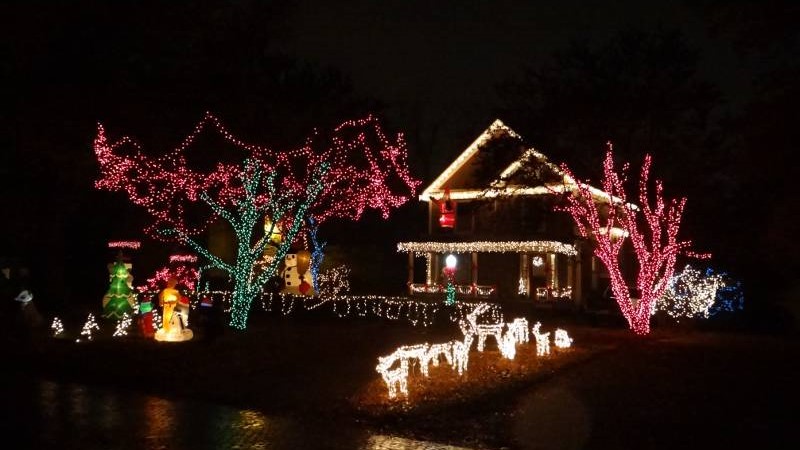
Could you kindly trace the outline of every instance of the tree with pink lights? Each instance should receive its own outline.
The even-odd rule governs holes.
[[[605,266],[609,274],[612,291],[623,315],[634,333],[638,335],[647,335],[650,331],[650,320],[653,306],[664,293],[675,270],[676,260],[680,254],[702,257],[689,251],[692,242],[677,240],[686,199],[664,199],[662,181],[655,180],[655,194],[649,192],[651,159],[650,155],[645,156],[641,169],[637,204],[629,203],[625,187],[628,164],[624,164],[620,172],[615,171],[612,146],[609,142],[603,166],[602,192],[598,192],[585,183],[578,182],[570,170],[562,164],[569,194],[565,195],[568,204],[561,209],[570,213],[581,235],[594,241],[594,254]],[[621,250],[629,238],[637,260],[636,287],[640,298],[633,298],[620,267]]]
[[[95,184],[98,189],[125,193],[133,204],[144,208],[154,219],[147,232],[157,238],[177,240],[205,259],[209,265],[228,272],[234,284],[231,327],[245,329],[252,300],[260,294],[265,283],[277,273],[279,265],[309,221],[320,224],[330,218],[348,218],[357,221],[367,209],[377,209],[385,219],[391,210],[404,204],[415,192],[419,182],[411,177],[406,162],[406,149],[402,135],[386,136],[375,117],[344,122],[324,138],[316,132],[299,148],[281,152],[246,143],[233,136],[214,116],[207,114],[187,138],[172,152],[158,157],[145,155],[135,140],[125,137],[110,143],[101,124],[93,146],[102,174]],[[244,154],[239,162],[218,162],[210,170],[189,165],[186,153],[203,130],[210,126],[227,142]],[[228,222],[236,233],[236,261],[225,261],[205,248],[196,237],[212,222],[219,219]],[[282,223],[283,239],[279,244],[270,244],[271,230],[264,230],[263,225],[267,216],[273,224]],[[255,269],[267,245],[277,245],[276,255],[263,270]]]

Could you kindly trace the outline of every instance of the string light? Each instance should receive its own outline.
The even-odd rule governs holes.
[[[196,255],[186,254],[174,254],[169,256],[169,263],[196,263],[198,259]]]
[[[476,241],[474,242],[402,242],[397,244],[397,251],[406,253],[413,252],[421,257],[426,253],[470,253],[474,252],[489,253],[514,253],[525,252],[548,253],[557,253],[576,257],[577,252],[574,246],[556,241]]]
[[[545,356],[550,354],[550,332],[544,333],[540,333],[541,322],[537,322],[534,326],[531,331],[535,338],[537,350],[537,356]]]
[[[670,280],[667,288],[662,296],[654,306],[654,310],[664,311],[670,316],[676,319],[697,317],[708,318],[710,309],[716,300],[718,290],[725,285],[722,275],[715,274],[708,275],[688,265],[681,272],[674,275]]]
[[[141,247],[141,242],[137,241],[112,241],[108,243],[108,248],[125,249],[123,248],[137,250]]]
[[[96,321],[94,315],[90,313],[87,318],[87,320],[83,326],[80,335],[86,337],[86,340],[91,341],[92,339],[92,334],[93,330],[99,331],[99,326]],[[75,342],[81,342],[81,338],[77,338]]]
[[[129,328],[132,322],[132,318],[125,312],[122,317],[118,322],[115,331],[112,336],[114,337],[127,336]]]
[[[50,327],[52,331],[52,337],[58,337],[62,336],[64,332],[64,328],[63,324],[59,318],[55,316]]]
[[[650,155],[645,156],[639,181],[639,206],[628,203],[625,187],[627,164],[623,166],[621,173],[615,172],[612,146],[609,142],[603,166],[604,172],[602,188],[611,207],[600,209],[587,184],[578,183],[570,196],[566,194],[567,205],[558,209],[569,212],[583,237],[592,237],[595,243],[594,253],[606,267],[614,296],[624,317],[635,334],[646,335],[650,330],[650,318],[654,303],[662,296],[674,272],[677,255],[684,254],[700,257],[709,256],[689,253],[691,242],[677,240],[686,199],[664,200],[662,182],[655,181],[655,195],[651,196],[649,191]],[[636,285],[640,298],[633,299],[620,267],[620,254],[624,240],[619,233],[613,233],[612,228],[620,228],[630,238],[638,261]],[[563,172],[571,179],[576,179],[566,166],[562,165]]]
[[[244,330],[252,301],[268,280],[272,277],[308,218],[318,225],[331,218],[359,219],[367,208],[379,210],[384,218],[414,195],[419,182],[411,177],[406,161],[405,143],[402,136],[387,137],[374,117],[344,122],[334,130],[330,139],[323,143],[316,132],[300,149],[277,151],[246,143],[235,137],[212,114],[206,114],[187,138],[172,152],[156,158],[147,157],[133,139],[126,137],[110,143],[101,124],[94,142],[95,153],[102,174],[95,184],[98,189],[125,193],[133,204],[145,208],[155,221],[147,230],[151,235],[179,240],[208,261],[210,265],[230,274],[235,286],[230,325]],[[205,127],[211,127],[229,143],[247,155],[244,164],[219,163],[208,172],[189,167],[185,154]],[[230,265],[203,247],[192,237],[203,231],[215,218],[222,218],[232,225],[238,245],[236,262]],[[265,215],[282,224],[285,234],[273,260],[260,274],[254,275],[253,270],[270,240],[269,235],[258,238]],[[189,223],[188,209],[198,205],[210,208],[212,213],[199,223]],[[131,156],[119,152],[121,146],[135,149]]]
[[[571,347],[573,340],[574,339],[570,338],[566,330],[560,329],[556,329],[554,339],[554,345],[558,348],[567,348]]]

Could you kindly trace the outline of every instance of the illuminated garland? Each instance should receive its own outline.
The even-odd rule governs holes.
[[[209,261],[210,265],[230,274],[235,286],[230,326],[245,329],[250,304],[267,281],[276,274],[278,268],[307,219],[318,225],[330,218],[359,219],[367,208],[378,209],[385,219],[391,210],[404,204],[414,193],[419,183],[411,177],[406,162],[405,144],[401,134],[393,139],[386,138],[375,117],[345,122],[335,129],[329,141],[320,145],[318,135],[307,140],[303,148],[278,152],[262,147],[245,143],[232,135],[214,116],[207,114],[175,151],[156,158],[146,157],[136,142],[128,136],[109,144],[101,124],[94,142],[95,154],[100,165],[101,177],[96,182],[96,188],[126,193],[131,202],[146,209],[155,221],[146,231],[158,237],[178,240]],[[243,164],[218,163],[212,170],[203,172],[189,167],[185,153],[202,131],[210,125],[229,143],[239,148],[247,156]],[[199,244],[193,237],[218,217],[226,221],[234,228],[238,245],[235,263],[228,264]],[[273,260],[259,274],[253,274],[271,236],[260,236],[263,219],[268,216],[276,223],[282,221],[285,234]],[[187,210],[199,206],[210,208],[211,213],[198,223],[189,223]],[[119,147],[133,147],[133,155],[121,154]],[[392,191],[398,186],[408,192],[403,194]]]
[[[397,244],[397,251],[406,253],[411,252],[421,256],[427,253],[469,253],[473,252],[490,253],[509,253],[529,252],[542,253],[557,253],[572,256],[578,255],[574,246],[556,241],[477,241],[475,242],[402,242]]]
[[[674,273],[677,256],[682,253],[689,254],[690,241],[681,241],[677,239],[686,199],[664,201],[662,182],[655,181],[655,196],[649,194],[649,178],[651,157],[646,155],[642,166],[639,187],[638,206],[628,203],[625,187],[625,174],[629,165],[624,165],[621,174],[615,172],[612,147],[609,142],[604,163],[602,189],[607,195],[609,207],[600,209],[587,184],[578,182],[571,195],[564,195],[568,205],[558,209],[569,212],[583,237],[591,237],[595,242],[594,253],[603,263],[608,272],[613,293],[623,315],[634,333],[645,336],[650,330],[650,318],[653,306],[666,290],[668,282]],[[618,237],[625,234],[629,236],[637,258],[638,266],[636,285],[640,298],[634,300],[620,268],[620,252],[625,239]],[[565,166],[561,166],[568,179],[575,179],[574,174]],[[613,228],[620,228],[622,233],[612,233]],[[692,255],[704,258],[708,255]]]
[[[174,265],[175,262],[191,262],[187,259],[181,260],[173,260],[174,254],[170,259],[172,266],[163,267],[156,271],[153,276],[147,279],[145,285],[137,287],[140,292],[153,291],[158,291],[166,287],[168,281],[171,277],[178,281],[176,286],[180,289],[192,291],[196,290],[200,274],[199,269],[183,264]],[[195,262],[197,257],[194,257]]]
[[[108,243],[108,248],[114,248],[123,249],[121,248],[133,249],[135,250],[141,248],[141,242],[137,241],[112,241]]]

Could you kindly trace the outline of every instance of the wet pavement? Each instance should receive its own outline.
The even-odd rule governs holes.
[[[800,342],[765,338],[723,336],[704,343],[666,342],[625,346],[625,350],[606,353],[529,391],[517,405],[513,429],[515,448],[526,449],[686,449],[735,448],[772,449],[797,448],[797,433],[800,423],[797,407],[800,402],[800,390],[797,383],[800,378]]]
[[[2,382],[2,424],[0,430],[5,444],[0,447],[10,449],[68,449],[97,450],[132,449],[164,450],[243,449],[277,449],[436,450],[457,450],[461,448],[431,442],[419,441],[373,433],[353,423],[320,423],[312,418],[286,418],[267,416],[259,412],[187,400],[168,399],[155,396],[65,382],[32,379],[14,375],[0,378]]]

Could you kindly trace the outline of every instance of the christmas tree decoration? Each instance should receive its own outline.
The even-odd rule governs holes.
[[[99,331],[99,326],[96,321],[94,315],[90,313],[87,317],[86,321],[82,328],[80,335],[81,336],[85,337],[85,340],[91,341],[93,337],[93,330]],[[78,338],[75,342],[81,342],[82,338]]]
[[[606,267],[614,297],[631,330],[638,335],[647,335],[650,330],[650,319],[653,306],[664,293],[674,272],[677,257],[681,254],[698,257],[707,257],[689,251],[691,241],[679,241],[677,237],[680,227],[686,199],[664,200],[662,182],[655,180],[655,194],[651,195],[649,189],[651,157],[646,154],[641,170],[637,205],[628,202],[625,184],[628,165],[623,166],[621,173],[615,171],[612,146],[609,142],[604,162],[604,174],[602,182],[602,193],[592,192],[588,184],[575,182],[576,178],[566,166],[562,165],[565,185],[563,190],[567,205],[559,208],[570,213],[582,237],[594,240],[594,254]],[[635,288],[640,298],[633,298],[622,271],[620,258],[622,246],[629,239],[632,244],[638,264]],[[598,195],[605,198],[601,205],[596,199]]]
[[[115,331],[112,336],[114,337],[127,336],[129,328],[132,322],[132,318],[127,313],[123,313],[123,317],[118,321]]]
[[[64,328],[63,324],[59,318],[55,316],[50,327],[52,331],[52,337],[60,337],[62,336],[64,332]]]
[[[554,337],[554,345],[558,348],[567,348],[571,347],[573,340],[574,339],[570,338],[566,330],[560,329],[556,329]]]
[[[318,225],[331,218],[358,220],[367,209],[377,209],[385,219],[391,210],[400,206],[415,194],[419,182],[411,177],[407,166],[405,144],[401,134],[393,138],[385,135],[375,118],[344,122],[324,139],[317,133],[298,149],[278,151],[246,143],[234,136],[212,114],[207,114],[190,135],[172,152],[156,157],[147,156],[133,139],[126,137],[110,143],[101,124],[94,142],[95,155],[100,166],[101,176],[95,184],[98,189],[125,193],[132,203],[145,209],[154,219],[147,231],[156,238],[177,240],[208,261],[209,265],[229,274],[235,286],[230,325],[239,329],[245,329],[251,304],[268,280],[277,275],[279,266],[298,236],[302,236],[307,219],[313,219]],[[237,148],[244,156],[241,163],[219,163],[210,170],[190,167],[186,153],[203,130],[212,127],[229,145]],[[219,219],[227,222],[234,230],[237,246],[235,262],[228,263],[202,246],[196,236],[205,230],[208,224]],[[266,217],[283,228],[281,241],[271,262],[265,268],[257,265],[270,241],[275,241],[272,231],[267,234],[263,227]],[[123,152],[122,147],[134,148],[134,152]]]
[[[111,284],[106,294],[103,298],[103,318],[121,319],[126,314],[131,315],[133,312],[133,307],[135,303],[135,296],[132,286],[132,277],[123,261],[118,261],[110,267]]]

